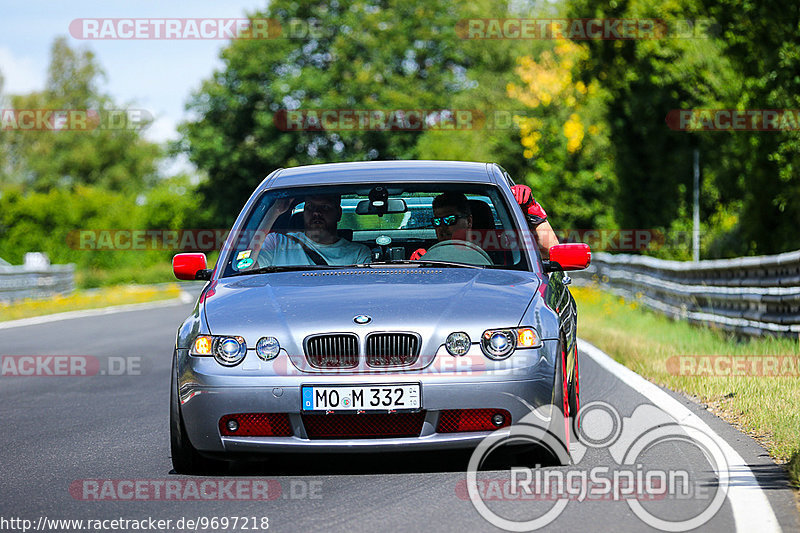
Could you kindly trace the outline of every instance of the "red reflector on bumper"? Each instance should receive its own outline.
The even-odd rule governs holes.
[[[445,410],[441,412],[436,432],[443,433],[469,432],[480,431],[491,431],[508,426],[511,424],[511,417],[509,411],[502,409],[458,409],[454,410]],[[499,424],[495,424],[495,416],[502,416],[502,422]]]
[[[219,428],[221,436],[277,436],[281,437],[292,436],[293,432],[289,421],[288,414],[284,413],[241,413],[239,414],[231,414],[223,416],[219,422]],[[236,429],[232,430],[228,423],[234,420]]]

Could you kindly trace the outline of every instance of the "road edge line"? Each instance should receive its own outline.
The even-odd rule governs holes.
[[[729,471],[729,478],[737,481],[728,486],[727,497],[731,503],[736,531],[782,532],[778,520],[764,492],[752,471],[747,465],[743,457],[722,437],[715,432],[696,415],[662,389],[613,359],[609,355],[590,343],[582,339],[578,339],[578,349],[590,357],[598,364],[630,387],[644,396],[680,424],[699,429],[714,440],[725,455]]]
[[[132,304],[127,304],[97,308],[57,313],[0,322],[0,330],[42,324],[59,321],[80,318],[99,316],[123,312],[152,309],[181,305],[193,302],[194,297],[182,290],[179,297],[167,300],[158,300],[150,302],[144,302]]]

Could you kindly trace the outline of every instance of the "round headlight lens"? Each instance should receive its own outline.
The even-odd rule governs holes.
[[[216,347],[214,351],[214,356],[218,363],[225,366],[234,366],[241,362],[246,354],[246,345],[242,337],[223,337],[216,340]]]
[[[449,353],[454,356],[462,356],[467,353],[471,345],[471,339],[465,332],[454,332],[447,337],[445,346],[448,352]]]
[[[489,330],[483,333],[481,345],[485,354],[492,359],[502,359],[508,357],[514,349],[516,340],[514,332],[510,330]]]
[[[280,345],[277,339],[273,337],[262,337],[258,342],[256,346],[256,352],[259,357],[264,360],[270,360],[276,358],[280,350]]]

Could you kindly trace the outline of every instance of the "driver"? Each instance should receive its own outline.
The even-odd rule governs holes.
[[[341,195],[306,195],[303,213],[304,232],[268,233],[256,254],[256,259],[259,266],[277,265],[347,265],[368,263],[371,259],[370,249],[362,244],[354,243],[338,236],[337,231],[338,221],[342,218]],[[260,224],[258,233],[263,234],[269,231],[279,216],[290,209],[294,198],[277,199]]]

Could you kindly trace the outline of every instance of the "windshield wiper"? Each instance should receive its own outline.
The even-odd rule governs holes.
[[[488,267],[488,265],[475,265],[464,263],[422,259],[420,260],[394,260],[375,262],[370,263],[363,266],[386,265],[401,265],[405,264],[410,265],[431,265],[439,267],[458,268],[463,268],[484,269]]]
[[[349,265],[344,266],[334,265],[288,265],[286,266],[267,266],[249,270],[245,270],[232,273],[230,276],[234,276],[271,273],[284,272],[289,272],[311,270],[321,270],[347,268],[352,267]]]

